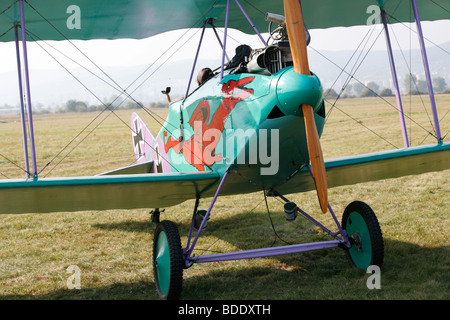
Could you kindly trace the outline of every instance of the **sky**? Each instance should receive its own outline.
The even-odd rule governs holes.
[[[187,30],[172,31],[149,38],[140,40],[125,39],[121,40],[104,40],[74,41],[72,42],[92,60],[101,66],[129,66],[147,64],[155,60],[174,43],[176,49],[188,38],[192,37],[190,42],[183,46],[181,50],[169,60],[174,61],[194,57],[197,49],[197,45],[200,35],[199,28],[187,33],[180,41],[176,41]],[[310,45],[316,50],[355,50],[369,29],[366,25],[360,27],[320,29],[311,30],[312,41]],[[394,49],[398,47],[396,39],[398,40],[402,48],[419,48],[415,25],[405,24],[393,24],[391,28],[391,38]],[[423,22],[422,26],[425,37],[437,45],[450,41],[450,21]],[[34,43],[29,42],[28,47],[30,63],[30,68],[37,69],[56,69],[61,68],[42,48]],[[16,56],[14,43],[0,43],[0,73],[16,70]],[[231,38],[227,46],[229,54],[233,54],[235,47],[241,43],[245,43],[255,48],[263,46],[261,42],[255,35],[249,35],[233,30],[230,34]],[[200,59],[215,59],[220,53],[214,33],[210,30],[205,33],[204,48],[200,53]],[[48,41],[49,44],[77,60],[87,60],[68,41]],[[386,42],[383,34],[374,45],[372,50],[386,50]],[[48,50],[55,52],[51,47],[41,45]],[[378,25],[376,30],[381,30],[382,26]],[[69,62],[68,67],[76,66]],[[427,40],[426,45],[432,45]],[[265,39],[268,34],[264,34]],[[168,53],[173,54],[173,50]]]
[[[102,68],[114,66],[149,66],[155,61],[168,63],[186,59],[194,59],[200,35],[200,29],[171,31],[150,38],[138,40],[127,39],[119,40],[101,40],[79,41],[53,41],[34,43],[28,41],[29,70],[62,70],[62,68],[43,48],[49,52],[61,63],[70,70],[80,67],[67,57],[88,68],[93,69],[93,62]],[[318,29],[310,31],[312,39],[310,45],[315,50],[322,51],[355,50],[364,38],[370,27],[366,26],[343,28]],[[390,30],[393,49],[398,49],[400,44],[403,50],[419,48],[415,24],[392,24]],[[422,26],[427,46],[435,44],[439,45],[450,41],[450,21],[423,22]],[[12,72],[17,72],[15,45],[11,43],[0,43],[0,83],[9,79]],[[262,43],[256,35],[248,35],[236,30],[230,30],[227,45],[227,51],[230,58],[234,55],[234,48],[243,43],[247,44],[254,48],[263,47]],[[221,58],[221,50],[212,29],[208,29],[200,52],[199,59],[211,60]],[[384,34],[381,35],[370,50],[386,50],[386,44]],[[14,93],[8,101],[0,101],[0,105],[7,103],[18,103],[17,94]],[[382,31],[382,25],[376,25],[372,40]],[[223,37],[223,30],[218,30],[219,36]],[[266,40],[268,34],[262,34]]]

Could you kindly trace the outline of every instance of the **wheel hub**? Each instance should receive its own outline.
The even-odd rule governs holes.
[[[362,247],[362,243],[360,235],[358,233],[354,233],[351,237],[353,239],[352,243],[359,252],[361,251]]]

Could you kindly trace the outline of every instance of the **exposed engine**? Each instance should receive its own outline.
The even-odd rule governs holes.
[[[269,28],[270,38],[268,42],[272,39],[272,44],[262,49],[253,49],[247,58],[248,60],[242,63],[239,67],[235,69],[233,73],[237,73],[246,72],[270,75],[275,73],[288,66],[292,66],[293,62],[288,37],[285,20],[284,16],[270,13],[266,13],[266,19],[269,23]],[[310,35],[305,26],[307,45],[310,41]],[[277,23],[278,27],[272,31],[272,23]]]
[[[253,73],[267,74],[270,75],[275,73],[288,66],[293,66],[292,57],[288,41],[279,41],[270,46],[263,49],[257,49],[252,51],[250,58],[250,60],[247,65],[248,72]]]

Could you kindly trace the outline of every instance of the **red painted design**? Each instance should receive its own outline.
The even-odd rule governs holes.
[[[182,153],[187,162],[193,165],[200,171],[204,171],[204,165],[210,166],[222,159],[220,154],[215,154],[215,149],[222,133],[224,130],[224,125],[227,118],[238,102],[242,101],[253,95],[255,90],[244,87],[253,81],[256,77],[248,77],[238,80],[231,80],[222,85],[222,95],[223,99],[219,107],[212,116],[211,121],[208,122],[210,115],[210,102],[206,99],[201,101],[196,108],[188,122],[195,131],[191,138],[183,142],[180,151],[180,140],[174,140],[170,135],[165,145],[166,154],[171,147],[177,154]],[[216,129],[208,133],[220,133],[220,135],[214,135],[207,139],[203,136],[209,129]],[[164,132],[164,141],[166,140],[167,132]],[[205,141],[209,142],[206,145]]]

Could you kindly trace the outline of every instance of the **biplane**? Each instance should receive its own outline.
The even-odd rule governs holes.
[[[145,38],[163,32],[187,27],[200,23],[204,32],[207,27],[224,29],[224,37],[218,41],[222,48],[222,64],[214,70],[205,67],[197,77],[199,86],[191,91],[190,86],[198,54],[195,58],[186,93],[181,99],[171,100],[169,87],[163,91],[169,102],[169,113],[159,133],[155,137],[136,113],[131,117],[132,139],[136,164],[94,176],[65,178],[40,178],[36,164],[31,101],[22,102],[22,121],[25,117],[24,104],[28,107],[29,127],[23,126],[27,178],[0,181],[0,213],[9,214],[91,210],[153,208],[151,219],[157,224],[153,246],[153,271],[158,294],[165,299],[177,299],[180,295],[184,270],[197,263],[256,258],[340,247],[344,250],[352,265],[365,271],[371,265],[382,266],[384,257],[383,237],[376,215],[368,204],[355,200],[346,207],[340,223],[337,218],[328,199],[328,188],[376,180],[450,169],[450,144],[441,136],[420,20],[449,19],[448,12],[443,11],[444,0],[401,1],[393,0],[303,0],[265,1],[247,0],[195,0],[185,1],[165,0],[94,1],[44,0],[1,0],[0,5],[0,41],[15,41],[18,54],[20,39],[22,44],[25,89],[19,85],[20,97],[24,89],[30,98],[26,42],[29,28],[42,40]],[[326,121],[323,89],[320,80],[309,67],[307,49],[310,36],[308,29],[363,25],[367,23],[367,8],[375,5],[385,28],[388,53],[397,100],[400,122],[405,138],[404,118],[386,19],[393,11],[398,21],[416,22],[433,113],[436,136],[436,144],[410,147],[406,137],[405,148],[362,155],[324,160],[319,140]],[[283,200],[287,220],[294,220],[298,214],[306,217],[330,236],[331,240],[233,252],[194,256],[193,251],[211,215],[216,199],[222,195],[244,194],[262,190],[268,195]],[[177,225],[169,220],[159,221],[163,209],[190,199],[196,199],[187,244],[182,245]],[[320,212],[332,214],[337,231],[332,231],[288,199],[288,194],[316,190]],[[227,59],[227,31],[229,27],[257,35],[262,41],[262,48],[238,47],[233,59]],[[271,34],[272,42],[266,41],[259,31],[269,24],[277,26]],[[207,210],[200,210],[200,200],[212,198]],[[414,13],[413,21],[407,13],[411,5]]]

